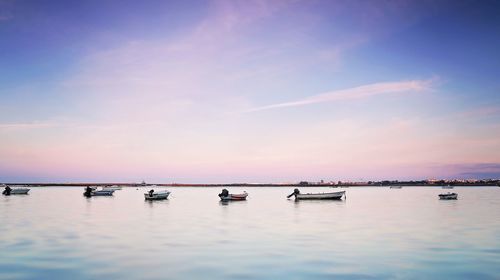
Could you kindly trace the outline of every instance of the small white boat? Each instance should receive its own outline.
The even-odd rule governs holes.
[[[4,195],[22,195],[29,194],[27,193],[31,190],[28,188],[10,188],[10,186],[5,186],[5,188],[3,192],[1,193]]]
[[[28,188],[16,188],[11,190],[11,195],[18,194],[29,194],[27,193],[31,190]]]
[[[171,192],[166,190],[162,191],[154,191],[152,190],[147,193],[144,193],[145,200],[162,200],[167,199],[169,195]]]
[[[453,186],[448,185],[446,186],[442,186],[442,189],[452,189],[455,187]]]
[[[295,189],[293,193],[286,197],[289,198],[294,195],[296,200],[339,200],[343,198],[341,197],[345,197],[345,191],[334,192],[326,193],[311,193],[301,194],[299,190]]]
[[[233,194],[229,193],[227,189],[223,189],[221,193],[218,196],[220,197],[221,201],[239,201],[246,200],[247,196],[248,198],[248,194],[245,190],[243,193],[239,194]]]
[[[122,190],[122,187],[120,186],[115,185],[113,186],[106,186],[101,189],[106,190],[114,190],[114,191],[118,190]]]
[[[108,190],[104,189],[104,188],[100,190],[96,190],[95,188],[90,187],[86,187],[84,192],[83,195],[87,197],[96,196],[112,196],[115,190]]]
[[[456,193],[452,193],[448,192],[447,194],[439,194],[439,199],[444,200],[456,200],[458,198],[458,194]]]
[[[113,195],[114,191],[115,190],[110,190],[103,189],[99,190],[96,190],[91,192],[91,195],[94,196],[109,196]]]

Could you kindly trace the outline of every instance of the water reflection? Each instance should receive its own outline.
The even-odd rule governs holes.
[[[157,200],[148,200],[144,199],[144,204],[146,204],[150,207],[154,207],[154,205],[168,205],[169,203],[169,199]]]
[[[383,279],[391,278],[416,279],[495,279],[500,273],[500,188],[459,188],[459,201],[440,201],[437,196],[441,190],[429,188],[408,188],[396,192],[388,189],[348,188],[348,200],[305,200],[283,199],[290,191],[284,188],[251,188],[252,199],[245,201],[220,201],[216,194],[221,190],[212,188],[169,188],[172,193],[168,200],[146,201],[143,194],[145,189],[133,188],[116,191],[113,197],[94,197],[82,200],[82,190],[70,188],[33,188],[29,197],[0,197],[0,279],[102,279],[233,279],[240,276],[249,279]],[[306,192],[330,192],[327,188],[312,188]]]
[[[227,200],[219,200],[219,205],[224,206],[226,206],[232,204],[245,204],[249,201],[247,200],[239,200],[235,201]]]

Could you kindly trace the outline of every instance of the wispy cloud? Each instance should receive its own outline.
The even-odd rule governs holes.
[[[476,108],[466,110],[457,114],[456,117],[469,118],[481,118],[493,116],[498,115],[500,114],[500,109],[498,106],[490,105],[486,105],[488,106],[483,106]]]
[[[258,107],[249,110],[246,112],[252,112],[279,108],[300,106],[318,103],[330,102],[354,99],[361,99],[383,94],[396,93],[419,92],[421,91],[430,90],[435,80],[435,78],[427,80],[415,80],[392,82],[386,82],[370,84],[346,89],[327,92],[319,94],[299,100]]]
[[[267,39],[256,38],[253,34],[267,34],[274,19],[279,18],[291,3],[284,1],[214,1],[210,7],[208,15],[190,26],[180,35],[126,41],[111,48],[88,53],[75,68],[73,76],[62,82],[63,92],[72,92],[77,107],[93,108],[90,112],[97,118],[132,119],[174,121],[189,111],[189,119],[200,115],[217,117],[223,112],[240,112],[248,107],[249,94],[262,95],[271,90],[275,80],[299,80],[291,77],[307,75],[311,66],[326,68],[330,71],[338,65],[342,53],[364,42],[364,36],[338,37],[335,44],[324,45],[319,38],[304,37],[312,32],[316,19],[310,19],[298,11],[288,11],[301,19],[285,26],[277,25],[270,29],[281,34]]]
[[[40,128],[51,127],[56,126],[58,125],[54,123],[44,122],[29,122],[25,123],[0,123],[0,129],[23,129]]]
[[[489,163],[480,163],[458,164],[451,164],[444,167],[454,171],[453,177],[467,179],[473,178],[478,179],[500,179],[500,163],[496,162],[491,162]]]

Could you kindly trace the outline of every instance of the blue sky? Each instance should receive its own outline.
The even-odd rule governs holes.
[[[119,1],[0,1],[0,181],[99,181],[103,180],[177,182],[291,182],[299,180],[354,180],[500,177],[500,60],[496,51],[500,48],[500,20],[497,16],[500,6],[496,1]]]

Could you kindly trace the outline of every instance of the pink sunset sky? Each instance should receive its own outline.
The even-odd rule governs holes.
[[[50,5],[17,1],[0,3],[0,115],[0,182],[55,182],[90,181],[207,183],[316,181],[449,178],[500,178],[500,58],[499,20],[487,2],[369,1],[190,1],[112,2],[88,1],[75,5],[54,1]]]

